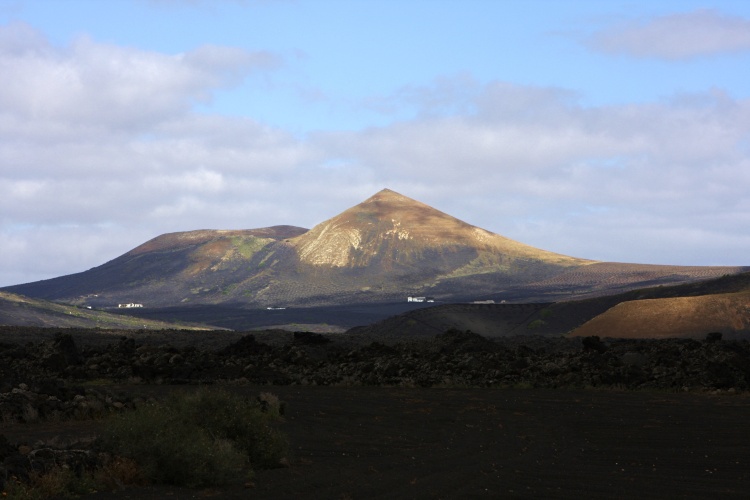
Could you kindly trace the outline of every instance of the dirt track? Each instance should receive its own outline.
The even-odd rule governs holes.
[[[411,389],[310,387],[236,388],[244,393],[270,389],[289,404],[284,428],[290,437],[294,454],[290,468],[258,472],[255,487],[248,489],[239,483],[229,489],[196,491],[165,487],[140,488],[98,495],[91,498],[264,498],[510,498],[691,498],[746,497],[750,487],[750,427],[746,426],[750,409],[750,398],[743,395],[712,395],[602,391],[461,389]]]

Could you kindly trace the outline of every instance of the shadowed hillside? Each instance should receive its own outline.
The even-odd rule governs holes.
[[[6,290],[34,297],[97,307],[115,307],[119,303],[135,302],[150,307],[162,305],[171,306],[189,302],[205,303],[206,296],[225,298],[241,278],[257,272],[262,280],[264,264],[248,265],[261,253],[275,242],[304,233],[307,229],[288,226],[275,227],[247,230],[201,230],[161,235],[102,265],[81,273],[5,288]]]
[[[295,308],[316,308],[315,318],[324,308],[405,302],[408,296],[431,296],[439,302],[471,302],[488,299],[497,302],[549,302],[601,296],[649,286],[692,282],[748,270],[742,267],[666,266],[599,262],[571,257],[532,247],[477,227],[386,188],[361,203],[308,230],[290,225],[248,230],[201,230],[161,235],[104,264],[81,273],[4,288],[12,293],[83,306],[111,308],[120,303],[140,303],[149,311],[185,312],[179,319],[195,316],[188,309],[204,305],[199,315],[210,324],[227,324],[222,311],[237,310],[238,325],[254,324],[256,320],[248,318],[249,310]],[[351,318],[345,322],[331,316],[326,322],[341,328],[351,326]]]
[[[444,300],[463,300],[501,287],[549,278],[569,268],[588,265],[594,262],[533,248],[466,223],[415,200],[386,189],[310,230],[288,226],[232,231],[201,230],[160,236],[103,265],[82,273],[6,288],[11,291],[41,298],[105,307],[121,302],[138,302],[150,307],[170,307],[195,304],[233,304],[253,306],[326,306],[350,303],[390,302],[404,300],[407,295],[438,294]]]
[[[167,329],[171,328],[208,330],[216,327],[186,324],[180,321],[173,323],[151,319],[147,319],[115,314],[63,304],[59,304],[0,291],[0,325],[70,328],[132,329]]]
[[[472,331],[488,337],[503,337],[521,335],[538,335],[559,336],[574,331],[574,335],[581,336],[658,338],[663,337],[704,337],[708,332],[719,331],[730,337],[747,332],[750,321],[750,272],[673,286],[661,286],[632,290],[625,293],[551,303],[488,304],[448,304],[407,312],[370,325],[351,329],[350,333],[377,335],[429,336],[451,329]]]

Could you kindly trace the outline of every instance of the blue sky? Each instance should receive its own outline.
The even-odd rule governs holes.
[[[750,265],[750,70],[750,3],[743,1],[650,1],[330,0],[112,0],[0,0],[0,286],[77,272],[98,265],[161,233],[204,228],[253,228],[285,223],[309,227],[388,187],[486,229],[552,251],[598,260],[693,265]]]

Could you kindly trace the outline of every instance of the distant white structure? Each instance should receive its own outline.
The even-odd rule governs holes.
[[[135,303],[125,303],[123,304],[118,304],[118,308],[142,308],[143,306],[143,304]]]
[[[429,302],[434,302],[434,298],[430,297],[420,297],[411,296],[407,297],[407,302],[416,302],[420,303]]]

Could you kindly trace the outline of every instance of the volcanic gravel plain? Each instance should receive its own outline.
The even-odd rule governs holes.
[[[290,437],[291,453],[283,467],[258,472],[251,485],[241,479],[221,489],[194,490],[160,485],[139,486],[88,495],[93,498],[534,498],[684,498],[746,497],[750,487],[750,397],[750,344],[745,340],[722,340],[718,334],[702,339],[638,340],[525,336],[492,339],[458,330],[410,341],[398,337],[273,331],[257,332],[120,331],[2,327],[0,334],[0,403],[3,469],[5,474],[34,457],[34,450],[54,448],[57,457],[93,442],[107,415],[127,410],[175,391],[193,391],[197,385],[218,387],[249,396],[271,392],[282,400],[285,410],[280,427]]]

